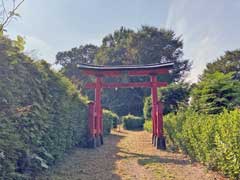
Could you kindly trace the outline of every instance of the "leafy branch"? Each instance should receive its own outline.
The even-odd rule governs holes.
[[[18,3],[16,3],[16,0],[12,0],[12,6],[9,11],[9,9],[8,9],[6,4],[4,0],[1,0],[1,9],[2,7],[1,14],[1,20],[2,18],[0,25],[0,32],[3,32],[5,29],[9,24],[15,17],[19,17],[20,15],[17,13],[16,12],[23,3],[26,0],[22,0]]]

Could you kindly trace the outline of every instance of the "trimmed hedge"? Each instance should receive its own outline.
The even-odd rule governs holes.
[[[110,134],[112,127],[115,128],[116,125],[117,127],[117,123],[119,118],[117,115],[117,114],[114,113],[109,110],[104,109],[103,112],[103,123],[104,135],[106,135]]]
[[[87,100],[80,97],[72,83],[61,74],[52,71],[47,63],[43,61],[34,63],[31,59],[20,52],[20,44],[5,37],[0,37],[0,177],[4,179],[27,179],[32,178],[38,173],[55,163],[57,159],[61,158],[66,151],[74,146],[84,146],[87,133]]]
[[[124,128],[128,130],[141,129],[143,128],[144,120],[142,117],[138,117],[130,114],[126,116],[124,116],[122,117],[123,125]]]
[[[207,165],[212,169],[222,171],[226,175],[234,179],[240,179],[240,110],[235,110],[230,112],[226,111],[218,115],[213,115],[199,114],[190,110],[184,112],[180,112],[176,115],[172,114],[165,116],[164,120],[165,128],[167,135],[168,140],[175,148],[179,148],[186,153],[193,159],[201,162]]]
[[[146,130],[148,132],[152,132],[152,120],[150,119],[151,120],[146,120],[144,123],[144,130]]]
[[[151,117],[152,105],[152,97],[150,96],[146,97],[145,96],[144,100],[143,115],[145,120],[148,119],[152,118]]]

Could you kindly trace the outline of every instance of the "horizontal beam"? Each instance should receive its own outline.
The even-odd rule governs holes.
[[[153,85],[153,83],[149,82],[133,82],[129,83],[102,83],[101,86],[103,88],[142,88],[140,87],[151,88]],[[96,88],[96,84],[94,83],[87,83],[85,86],[85,88],[89,89],[93,89]],[[167,82],[156,82],[158,83],[154,84],[155,85],[158,87],[163,87],[167,86]]]
[[[100,76],[112,77],[117,76],[125,75],[127,74],[129,76],[141,76],[156,75],[165,74],[169,74],[169,68],[162,68],[160,69],[156,69],[148,70],[150,69],[144,70],[130,70],[132,71],[111,70],[100,71],[94,70],[81,70],[85,75]]]

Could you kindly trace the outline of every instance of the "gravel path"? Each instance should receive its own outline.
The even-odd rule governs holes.
[[[112,135],[105,138],[105,143],[103,146],[96,149],[76,149],[71,153],[50,172],[49,173],[37,179],[42,180],[121,180],[166,180],[222,180],[227,179],[214,172],[208,170],[203,166],[198,163],[191,163],[187,156],[180,154],[157,150],[151,145],[151,134],[144,131],[129,131],[121,130],[121,132],[112,132]]]

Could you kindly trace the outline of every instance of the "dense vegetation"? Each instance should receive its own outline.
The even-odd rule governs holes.
[[[224,108],[231,110],[240,105],[240,81],[235,79],[234,78],[234,72],[232,72],[225,74],[220,72],[217,72],[213,73],[204,75],[199,83],[193,88],[192,93],[192,101],[191,103],[195,110],[201,112],[205,112],[209,114],[214,114],[222,112]]]
[[[110,134],[112,128],[117,128],[117,124],[119,120],[119,119],[118,115],[108,110],[104,109],[103,112],[103,121],[104,135],[106,135]]]
[[[204,71],[203,76],[207,74],[211,74],[217,72],[215,71],[221,72],[225,74],[227,73],[234,72],[234,79],[236,79],[240,80],[240,51],[238,48],[237,50],[231,51],[226,51],[226,53],[215,61],[211,63],[208,63],[206,68]]]
[[[122,117],[123,127],[128,130],[142,129],[143,128],[144,120],[142,117],[139,117],[129,114],[126,116],[124,116]]]
[[[74,146],[84,145],[87,132],[87,100],[79,96],[77,91],[71,82],[59,73],[54,72],[49,68],[49,64],[43,61],[37,62],[33,62],[29,57],[25,56],[22,52],[24,45],[23,40],[20,36],[15,42],[2,36],[0,38],[0,176],[4,179],[23,179],[29,176],[34,177],[39,172],[46,169],[62,156],[66,151]]]
[[[240,113],[239,109],[240,103],[240,94],[239,69],[238,65],[240,61],[239,56],[239,49],[232,52],[226,52],[226,54],[212,63],[209,63],[198,83],[195,84],[191,87],[181,84],[176,84],[160,90],[160,96],[166,107],[164,110],[164,125],[165,133],[169,147],[173,150],[180,150],[187,154],[193,159],[201,162],[209,166],[209,168],[221,171],[226,175],[234,179],[240,178]],[[150,118],[151,106],[151,97],[145,99],[144,116],[146,119]],[[152,131],[152,125],[151,121],[145,121],[144,129],[148,131]],[[189,94],[191,98],[190,102],[188,102]]]
[[[144,130],[149,131],[147,132],[152,132],[152,120],[150,119],[146,120],[145,119],[144,126]]]
[[[190,88],[189,84],[181,82],[179,83],[172,83],[166,87],[160,88],[158,90],[159,99],[161,99],[161,101],[164,105],[163,110],[163,114],[167,114],[171,112],[177,112],[179,108],[183,106],[186,107],[188,104],[190,92]],[[146,120],[151,118],[152,102],[151,103],[152,99],[151,96],[147,96],[149,97],[145,97],[144,100],[143,115]]]
[[[240,131],[240,110],[229,111],[231,112],[225,111],[217,115],[209,115],[195,112],[191,110],[185,111],[185,110],[177,113],[176,115],[172,114],[168,114],[164,119],[166,132],[168,141],[175,149],[180,149],[189,155],[193,159],[202,162],[207,165],[212,169],[218,170],[223,172],[224,174],[236,179],[240,177]]]
[[[183,43],[180,37],[177,37],[173,31],[147,26],[143,26],[136,31],[129,29],[123,27],[104,37],[101,46],[97,47],[93,45],[87,45],[74,48],[69,51],[59,52],[56,57],[56,63],[63,66],[62,72],[81,88],[86,81],[91,81],[91,79],[83,75],[76,66],[80,63],[85,63],[107,65],[117,65],[140,64],[163,63],[169,61],[174,63],[174,68],[170,76],[158,76],[163,81],[173,82],[177,81],[183,77],[184,73],[190,69],[190,65],[189,61],[182,58],[183,54]],[[150,89],[133,88],[135,89],[107,89],[103,91],[103,106],[115,112],[120,116],[127,115],[128,113],[133,114],[138,116],[142,116],[143,98],[150,95]],[[121,82],[149,81],[147,77],[126,77],[124,76],[118,79],[110,78],[105,78],[105,81],[110,82],[116,81]],[[82,92],[88,95],[91,100],[92,96],[91,92],[81,89]],[[112,97],[117,97],[113,99]]]

